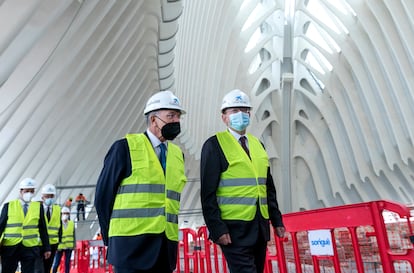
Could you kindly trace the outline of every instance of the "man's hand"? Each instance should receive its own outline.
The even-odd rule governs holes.
[[[51,256],[51,251],[47,251],[45,252],[44,253],[44,257],[45,259],[49,259]]]
[[[222,245],[227,245],[232,243],[231,240],[229,233],[228,233],[221,235],[217,241],[216,242],[217,244]]]
[[[283,238],[285,233],[285,228],[283,227],[276,227],[276,233],[278,237]]]

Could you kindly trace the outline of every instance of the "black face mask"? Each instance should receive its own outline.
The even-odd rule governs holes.
[[[180,126],[180,122],[174,122],[170,123],[166,123],[161,129],[161,133],[164,138],[168,140],[172,140],[176,138],[180,133],[181,131]]]

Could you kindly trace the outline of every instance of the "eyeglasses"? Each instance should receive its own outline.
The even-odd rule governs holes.
[[[171,115],[167,114],[168,115],[164,115],[166,116],[165,120],[160,117],[161,116],[156,115],[154,116],[163,122],[166,123],[170,123],[168,122],[176,120],[178,119],[179,121],[180,117],[180,114],[177,115],[176,113],[176,115],[172,114]]]
[[[171,120],[176,119],[180,119],[181,117],[181,113],[170,113],[166,115],[165,115],[167,119]]]
[[[250,111],[250,108],[242,107],[238,108],[229,108],[225,110],[226,114],[234,114],[240,112],[248,113],[249,115]]]
[[[180,119],[181,119],[181,114],[180,112],[172,111],[170,112],[165,113],[167,114],[161,114],[159,111],[158,114],[156,116],[162,120],[160,116],[161,116],[165,117],[163,118],[169,121]]]

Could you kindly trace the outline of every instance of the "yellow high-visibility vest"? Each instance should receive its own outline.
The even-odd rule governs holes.
[[[226,131],[215,134],[229,164],[227,170],[221,174],[219,185],[216,193],[222,219],[227,220],[240,220],[249,221],[253,219],[256,213],[257,204],[260,204],[260,212],[265,219],[269,218],[267,199],[267,190],[266,186],[267,172],[269,165],[267,154],[259,140],[251,134],[247,134],[251,160],[238,142],[230,132]]]
[[[61,217],[60,210],[61,210],[60,206],[55,204],[52,208],[52,213],[49,222],[48,220],[45,212],[45,220],[47,225],[49,238],[49,243],[52,244],[58,244],[59,242],[59,231],[61,223]]]
[[[62,223],[62,239],[58,246],[59,251],[60,250],[67,249],[72,249],[75,247],[74,228],[75,230],[74,223],[74,222],[70,220],[68,220],[66,227]]]
[[[109,231],[109,237],[118,236],[130,236],[146,234],[158,234],[165,232],[167,237],[171,240],[178,241],[178,217],[181,193],[186,181],[183,155],[181,149],[176,145],[168,142],[168,151],[166,161],[166,169],[165,176],[158,158],[148,138],[143,134],[128,134],[126,137],[130,152],[132,171],[131,175],[122,181],[116,196],[111,217]]]
[[[20,200],[14,200],[9,202],[8,209],[8,218],[3,238],[2,245],[7,246],[13,246],[19,244],[21,241],[24,246],[29,247],[40,246],[40,236],[38,228],[40,215],[40,202],[30,202],[26,216],[24,215],[23,208],[21,204]]]

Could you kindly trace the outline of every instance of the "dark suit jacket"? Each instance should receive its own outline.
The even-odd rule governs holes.
[[[269,222],[261,216],[260,212],[256,213],[255,219],[251,221],[247,221],[225,220],[221,219],[220,210],[217,201],[216,193],[219,183],[221,174],[226,171],[229,165],[219,144],[216,136],[211,136],[204,144],[202,148],[201,157],[200,175],[201,181],[201,200],[204,218],[210,234],[210,239],[215,241],[222,235],[226,233],[230,234],[233,245],[247,246],[251,246],[256,243],[258,236],[262,236],[267,242],[270,238],[270,229]],[[274,227],[283,227],[282,215],[278,207],[276,196],[276,191],[271,173],[269,168],[266,181],[269,216],[271,222]]]
[[[105,158],[103,167],[96,186],[95,205],[97,212],[104,244],[108,246],[108,262],[116,267],[131,268],[138,270],[145,270],[154,266],[159,256],[167,254],[172,271],[176,265],[177,250],[178,246],[177,242],[168,240],[164,233],[124,237],[114,237],[108,238],[109,224],[114,202],[118,188],[123,179],[131,175],[131,162],[128,144],[126,139],[122,139],[115,142],[110,149]]]

